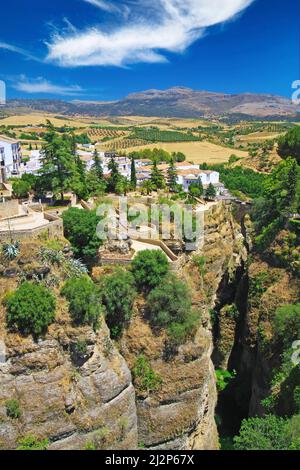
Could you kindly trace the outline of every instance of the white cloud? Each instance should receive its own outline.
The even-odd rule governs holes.
[[[65,86],[59,85],[54,84],[47,80],[41,77],[34,79],[29,79],[25,76],[21,76],[12,85],[16,90],[31,94],[51,94],[56,95],[75,96],[80,95],[83,90],[80,86],[76,85]]]
[[[113,3],[103,0],[84,0],[84,1],[101,9],[105,11],[112,12],[118,11],[118,7],[116,7]]]
[[[30,59],[38,61],[39,59],[35,57],[27,51],[23,49],[10,44],[4,42],[0,42],[0,49],[6,50],[12,52],[22,55],[27,58]]]
[[[134,63],[143,62],[162,62],[167,60],[163,52],[183,53],[189,46],[203,35],[208,27],[222,23],[233,18],[251,4],[255,0],[184,0],[123,0],[123,8],[127,8],[127,19],[113,27],[111,24],[91,27],[83,31],[68,31],[64,34],[56,33],[48,44],[48,53],[47,60],[68,67],[101,65],[122,66]],[[100,0],[83,0],[98,6],[102,5],[107,8],[113,4]]]

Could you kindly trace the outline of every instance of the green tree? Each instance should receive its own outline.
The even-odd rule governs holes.
[[[86,324],[92,325],[94,328],[98,325],[100,316],[102,312],[101,305],[99,301],[100,296],[94,283],[86,274],[85,276],[68,279],[62,288],[61,293],[69,302],[69,311],[74,323],[79,325]]]
[[[93,160],[94,162],[91,169],[99,180],[102,180],[103,178],[103,169],[101,160],[98,152],[96,148],[93,155]]]
[[[63,212],[64,235],[70,242],[73,248],[75,255],[79,257],[92,258],[96,256],[102,241],[97,236],[97,226],[100,221],[100,217],[98,217],[95,211],[88,211],[76,208],[69,208],[67,211]]]
[[[300,127],[296,126],[288,131],[286,135],[279,137],[278,142],[278,152],[281,157],[285,159],[289,157],[294,157],[300,165]]]
[[[155,162],[154,160],[152,171],[151,174],[151,181],[152,185],[155,190],[162,189],[165,187],[165,183],[164,178],[162,172],[158,169],[156,160]]]
[[[268,415],[262,418],[252,418],[243,420],[239,435],[234,438],[234,446],[235,450],[283,450],[287,448],[287,440],[285,436],[285,428],[287,423],[285,419],[277,417],[273,415]]]
[[[116,191],[117,184],[119,183],[121,176],[119,172],[118,165],[115,159],[113,158],[112,157],[108,165],[108,168],[110,172],[110,175],[108,183],[109,191],[114,192]]]
[[[143,181],[143,182],[141,186],[141,188],[144,193],[145,191],[147,195],[150,195],[152,193],[153,189],[153,185],[151,181],[152,180],[147,180]]]
[[[289,347],[292,343],[296,339],[300,338],[300,303],[296,304],[292,304],[283,306],[278,308],[275,315],[273,322],[276,335],[283,340],[285,344]]]
[[[41,160],[42,166],[39,172],[41,177],[42,185],[44,191],[52,191],[55,195],[60,194],[61,199],[63,200],[65,191],[74,190],[72,189],[79,190],[82,194],[84,183],[82,180],[82,169],[79,165],[79,160],[75,158],[74,151],[74,141],[72,136],[56,134],[54,126],[47,120],[47,131],[45,135],[46,144],[43,145],[41,155]]]
[[[167,182],[168,182],[168,186],[171,191],[175,191],[175,190],[177,186],[177,173],[173,158],[171,159],[167,173],[168,173],[168,177]]]
[[[12,185],[13,193],[16,198],[24,198],[28,197],[29,192],[31,188],[31,187],[30,183],[21,179],[17,179],[13,181]]]
[[[167,258],[165,254],[158,250],[143,250],[137,254],[132,263],[132,272],[137,286],[139,290],[142,290],[147,292],[154,288],[161,283],[164,278],[169,271],[169,263]]]
[[[122,195],[123,193],[126,197],[128,191],[130,190],[131,186],[130,182],[127,179],[127,178],[121,175],[120,175],[117,184],[116,182],[115,190],[116,194]]]
[[[131,181],[130,179],[132,189],[135,190],[137,185],[136,171],[135,162],[134,158],[132,156],[131,161]]]
[[[7,315],[6,317],[9,327],[16,328],[23,334],[27,335],[32,334],[37,336],[46,332],[48,326],[54,321],[55,317],[56,301],[54,295],[44,286],[28,282],[24,282],[14,293],[10,295],[6,301],[7,311]]]
[[[210,200],[214,200],[215,199],[217,194],[216,191],[216,190],[212,183],[210,183],[206,191],[205,192],[205,197]]]
[[[200,198],[203,196],[204,192],[203,184],[202,183],[201,179],[200,179],[196,182],[194,182],[189,185],[189,194],[191,198]]]
[[[103,303],[106,309],[106,321],[111,331],[112,337],[117,338],[121,333],[126,324],[128,323],[132,315],[133,305],[136,295],[133,276],[128,272],[122,269],[118,269],[112,274],[105,277],[101,286],[101,290]]]

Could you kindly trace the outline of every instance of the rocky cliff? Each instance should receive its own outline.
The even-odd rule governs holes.
[[[148,394],[137,392],[137,405],[139,441],[143,446],[155,449],[217,449],[219,445],[214,415],[217,399],[215,372],[211,359],[213,344],[210,313],[221,295],[235,279],[247,256],[240,225],[234,221],[231,206],[220,203],[212,206],[205,216],[205,229],[204,246],[188,257],[186,263],[177,274],[189,285],[193,293],[193,304],[201,319],[200,325],[194,337],[187,343],[179,347],[175,353],[169,354],[165,335],[154,333],[143,319],[143,304],[138,307],[130,326],[123,337],[121,344],[121,352],[132,369],[135,359],[140,354],[146,355],[154,372],[162,378],[162,384],[159,390]],[[200,270],[197,262],[200,258],[204,267]]]
[[[0,340],[1,344],[0,365],[0,447],[6,449],[14,449],[25,437],[34,436],[37,440],[49,439],[49,449],[82,449],[86,447],[112,449],[134,449],[137,445],[137,425],[134,389],[131,380],[131,374],[125,361],[116,349],[110,338],[108,329],[103,319],[100,328],[96,333],[91,327],[73,327],[69,317],[67,306],[62,298],[60,298],[56,320],[44,338],[34,341],[32,337],[23,337],[16,333],[9,332],[5,326],[5,318],[3,305],[0,318]],[[17,261],[10,264],[10,268],[5,268],[0,277],[0,295],[2,301],[5,294],[16,288],[21,275],[31,276],[46,270],[39,258],[39,244],[21,245],[23,251]],[[17,401],[21,416],[15,419],[7,415],[7,405],[12,399]],[[55,274],[47,271],[47,277]],[[56,275],[62,274],[56,271]]]
[[[211,312],[217,304],[230,302],[235,280],[243,268],[247,255],[240,225],[233,218],[231,206],[219,203],[212,206],[205,216],[205,233],[204,246],[195,253],[187,256],[185,263],[177,274],[189,285],[193,295],[193,305],[199,316],[199,326],[193,337],[175,350],[169,350],[166,334],[154,332],[143,316],[144,300],[139,298],[130,324],[118,343],[112,343],[104,319],[97,333],[89,327],[74,328],[70,320],[65,302],[60,298],[59,310],[56,320],[44,338],[35,341],[30,337],[26,338],[5,329],[5,309],[1,306],[0,331],[1,350],[0,359],[0,441],[2,449],[16,448],[25,436],[33,436],[37,439],[49,439],[49,449],[77,449],[92,448],[115,449],[134,449],[138,447],[157,449],[217,449],[219,445],[214,415],[217,399],[215,372],[211,359],[213,344]],[[9,269],[3,269],[0,278],[0,293],[1,299],[10,291],[16,288],[19,277],[24,273],[41,272],[37,248],[33,243],[22,256],[22,262],[17,262]],[[141,390],[136,382],[134,389],[130,369],[134,370],[136,359],[141,356],[160,380],[160,386],[153,390]],[[7,416],[7,402],[13,399],[17,401],[20,409],[20,415],[17,419]]]

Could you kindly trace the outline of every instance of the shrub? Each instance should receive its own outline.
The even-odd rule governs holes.
[[[62,288],[61,293],[69,302],[69,311],[72,319],[76,325],[88,324],[96,327],[98,323],[101,312],[100,296],[98,294],[96,286],[88,276],[81,276],[83,277],[72,278],[68,279]]]
[[[217,387],[218,391],[221,392],[228,386],[231,381],[236,375],[235,371],[232,372],[225,370],[218,369],[217,371],[216,369]]]
[[[293,304],[280,307],[276,310],[276,313],[273,324],[277,335],[289,346],[291,345],[292,341],[298,339],[300,334],[300,303],[296,304]]]
[[[30,451],[37,450],[39,451],[43,450],[47,450],[47,446],[49,445],[49,440],[47,439],[39,439],[34,436],[30,435],[23,438],[19,441],[19,445],[16,450],[32,450]]]
[[[243,420],[240,431],[240,434],[234,438],[234,446],[235,450],[284,450],[287,446],[285,435],[285,428],[287,423],[285,419],[277,417],[273,415],[268,415],[262,418],[252,418]]]
[[[28,282],[24,282],[14,293],[9,296],[6,302],[7,310],[7,322],[10,327],[17,327],[20,332],[24,334],[30,334],[39,335],[45,332],[48,326],[53,322],[55,318],[56,300],[54,296],[46,287]]]
[[[147,392],[156,391],[160,389],[163,381],[159,374],[155,373],[151,366],[149,361],[142,353],[137,357],[133,371],[133,375],[135,387],[139,390],[143,392]]]
[[[9,399],[11,400],[7,400],[5,404],[6,406],[6,412],[7,416],[13,419],[17,419],[20,418],[21,414],[21,412],[19,402],[17,399]]]
[[[162,283],[149,294],[147,305],[151,321],[155,326],[162,327],[168,327],[172,322],[182,323],[186,320],[191,310],[191,296],[187,286],[173,275],[166,276]]]
[[[158,250],[145,250],[138,253],[138,254],[134,259],[132,265],[132,272],[137,286],[140,290],[149,291],[157,286],[161,283],[163,279],[169,271],[169,263],[167,258],[165,254]]]
[[[121,334],[122,330],[131,317],[133,308],[133,304],[136,296],[136,292],[134,286],[134,280],[132,275],[128,272],[118,268],[116,272],[110,275],[105,278],[101,288],[103,302],[106,308],[106,320],[111,332],[113,338],[117,337]]]
[[[96,229],[100,220],[95,211],[87,211],[76,208],[71,208],[63,213],[64,230],[65,236],[71,243],[75,254],[80,257],[96,257],[101,241],[97,236]]]

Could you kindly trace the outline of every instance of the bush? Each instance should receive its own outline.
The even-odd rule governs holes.
[[[64,232],[65,236],[70,242],[72,245],[75,255],[79,257],[86,257],[88,258],[96,256],[101,243],[101,241],[97,236],[96,232],[100,217],[97,216],[95,211],[87,211],[76,208],[71,208],[63,213]]]
[[[116,272],[110,275],[105,278],[101,288],[103,302],[106,308],[106,318],[107,324],[111,331],[112,337],[115,338],[121,334],[122,330],[131,317],[132,313],[133,305],[136,295],[133,276],[129,272],[119,269]]]
[[[17,327],[20,332],[24,334],[30,334],[39,335],[45,332],[48,326],[53,322],[55,318],[56,300],[54,296],[46,287],[28,282],[24,282],[14,293],[10,295],[6,302],[7,310],[7,322],[10,327]]]
[[[17,419],[20,418],[21,414],[20,405],[19,406],[19,401],[15,399],[9,399],[11,400],[7,400],[5,404],[6,406],[6,412],[7,416],[13,419]]]
[[[276,310],[275,318],[273,323],[274,325],[275,331],[279,338],[281,338],[288,347],[290,347],[292,342],[300,337],[300,303],[296,304],[293,304],[280,307]]]
[[[145,250],[138,253],[138,254],[134,259],[132,265],[132,272],[137,286],[139,290],[149,291],[157,286],[161,284],[162,280],[166,275],[169,271],[169,263],[167,258],[165,254],[158,250]]]
[[[170,274],[164,278],[160,286],[156,287],[149,295],[147,301],[147,310],[149,314],[152,325],[159,328],[167,328],[170,343],[169,346],[177,346],[183,343],[186,339],[194,330],[199,317],[191,308],[191,295],[186,285],[174,276]]]
[[[168,327],[172,322],[182,323],[186,320],[191,310],[191,296],[185,284],[174,276],[170,275],[165,277],[161,284],[157,287],[149,294],[147,303],[151,321],[155,326],[162,327]]]
[[[29,450],[31,451],[36,450],[40,451],[43,450],[47,450],[47,446],[49,445],[49,440],[47,439],[39,439],[34,436],[30,435],[25,437],[19,441],[19,445],[16,450]]]
[[[162,378],[157,374],[153,370],[149,361],[142,353],[137,357],[133,371],[133,375],[135,387],[139,390],[143,392],[147,392],[156,391],[160,389],[163,382]]]
[[[91,279],[87,276],[83,276],[81,277],[71,278],[67,280],[61,291],[61,294],[66,297],[69,302],[69,312],[75,324],[79,325],[88,324],[96,327],[99,322],[99,318],[101,314],[101,309],[100,298],[95,285]]]
[[[283,450],[287,448],[287,440],[285,437],[285,429],[287,422],[285,419],[277,417],[273,415],[268,415],[263,418],[252,418],[243,420],[240,431],[240,434],[234,438],[234,446],[235,450]]]

